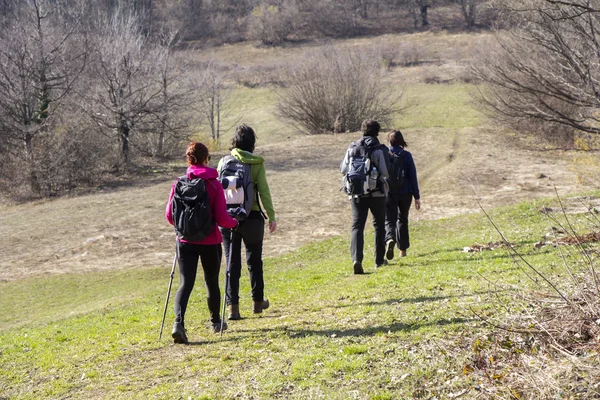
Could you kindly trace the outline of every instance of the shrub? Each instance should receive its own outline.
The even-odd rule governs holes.
[[[278,111],[281,116],[298,124],[300,129],[311,134],[331,132],[357,131],[364,119],[371,118],[386,123],[396,110],[396,104],[401,95],[397,87],[393,88],[397,93],[393,93],[389,84],[382,79],[385,72],[381,67],[378,56],[330,47],[325,48],[306,54],[302,63],[291,67],[288,73],[287,90],[278,92]]]
[[[258,40],[266,45],[277,45],[282,43],[294,29],[295,22],[299,14],[298,10],[293,0],[286,0],[279,6],[262,3],[254,9],[249,19],[248,32],[249,39]]]
[[[600,225],[593,203],[584,198],[569,199],[567,204],[557,195],[559,207],[555,208],[544,207],[538,211],[546,215],[550,228],[544,239],[534,245],[535,250],[549,245],[555,247],[556,259],[549,270],[531,262],[500,234],[508,250],[514,257],[516,270],[520,270],[534,287],[524,287],[523,283],[513,285],[503,284],[497,279],[493,285],[496,311],[505,310],[509,312],[489,312],[485,316],[478,314],[495,329],[487,339],[477,340],[473,345],[472,361],[463,367],[465,374],[473,373],[482,377],[480,391],[496,394],[495,398],[545,399],[554,398],[598,398],[600,391],[597,383],[600,378],[600,371],[597,367],[598,357],[598,339],[600,335],[600,282],[597,268]],[[589,233],[580,233],[581,223],[576,220],[586,220],[592,229]],[[583,208],[589,211],[583,215],[570,214],[567,209]],[[490,222],[498,229],[491,218]]]

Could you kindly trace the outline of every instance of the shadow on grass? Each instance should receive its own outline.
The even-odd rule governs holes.
[[[372,336],[379,333],[404,332],[413,332],[424,328],[437,326],[438,327],[446,326],[456,324],[463,324],[479,320],[474,318],[468,318],[457,317],[453,318],[445,318],[432,321],[416,322],[412,323],[396,322],[388,325],[376,326],[364,328],[338,329],[324,329],[320,330],[312,329],[295,329],[288,326],[272,328],[250,329],[243,329],[235,330],[235,334],[250,334],[250,336],[263,337],[267,333],[275,333],[283,335],[293,339],[298,339],[313,336],[342,337],[351,337]],[[244,339],[237,335],[231,339],[223,339],[226,341],[235,341]],[[203,342],[206,344],[211,342]]]
[[[397,322],[387,325],[364,328],[356,328],[344,330],[335,329],[315,330],[308,329],[296,330],[287,330],[286,333],[291,338],[303,338],[309,336],[346,337],[365,336],[371,336],[379,333],[400,332],[412,332],[424,328],[434,326],[445,326],[455,324],[463,324],[476,320],[472,318],[452,318],[450,319],[441,319],[429,322],[413,323],[409,323]]]
[[[354,308],[358,306],[369,306],[390,305],[403,303],[414,304],[429,302],[433,302],[446,300],[446,299],[471,297],[479,295],[503,292],[505,290],[497,290],[491,291],[485,290],[487,291],[476,291],[468,293],[452,295],[434,296],[419,296],[411,298],[406,298],[390,299],[383,301],[372,301],[357,303],[338,305],[333,306],[333,308],[345,308],[350,307]]]

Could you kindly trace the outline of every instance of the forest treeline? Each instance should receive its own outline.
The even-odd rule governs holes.
[[[215,145],[236,116],[226,100],[236,82],[253,88],[252,78],[233,78],[219,61],[199,61],[189,47],[208,46],[230,41],[251,40],[258,45],[294,45],[294,41],[427,29],[470,29],[492,24],[501,28],[472,61],[469,70],[482,107],[502,125],[521,132],[566,137],[573,143],[577,134],[599,134],[600,84],[600,0],[347,0],[286,0],[274,1],[240,0],[131,0],[0,0],[0,191],[3,198],[29,199],[57,195],[132,171],[149,160],[161,162],[181,153],[181,144],[203,132]],[[356,130],[357,121],[373,116],[383,121],[394,114],[398,96],[391,95],[381,74],[392,64],[386,50],[368,47],[357,52],[332,47],[301,56],[305,63],[286,63],[276,83],[279,115],[307,134]],[[413,65],[402,61],[393,65]]]
[[[0,189],[5,197],[24,199],[51,196],[82,186],[94,185],[110,174],[114,176],[130,171],[144,159],[164,160],[180,152],[181,143],[201,130],[209,133],[210,139],[218,141],[226,113],[224,75],[219,67],[210,62],[199,63],[182,50],[191,45],[213,45],[250,39],[261,45],[278,45],[285,41],[303,40],[321,37],[342,37],[378,32],[390,32],[432,26],[431,9],[449,6],[434,19],[439,25],[456,23],[456,17],[465,16],[459,26],[469,28],[475,25],[476,8],[480,3],[474,0],[433,1],[427,0],[353,0],[349,1],[307,0],[258,1],[252,0],[177,1],[163,0],[25,0],[0,0]]]
[[[344,37],[368,34],[390,33],[432,26],[442,29],[453,28],[472,28],[478,25],[489,26],[494,15],[487,6],[489,0],[274,0],[99,0],[85,4],[84,18],[94,18],[99,13],[113,13],[119,10],[127,10],[137,17],[141,30],[149,36],[167,29],[179,31],[184,40],[210,39],[217,43],[257,40],[265,44],[276,44],[288,40],[301,40],[319,37]],[[7,16],[23,3],[18,0],[1,0],[0,13]],[[82,0],[55,0],[50,3],[67,7],[82,6]],[[429,17],[433,10],[435,16]],[[443,12],[434,12],[441,8]]]

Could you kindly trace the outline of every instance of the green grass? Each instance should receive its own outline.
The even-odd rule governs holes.
[[[395,118],[394,125],[401,129],[443,128],[448,129],[457,129],[480,126],[484,117],[476,108],[469,93],[473,86],[464,84],[414,84],[406,87],[406,91],[401,103],[405,110],[403,114]]]
[[[476,109],[469,94],[471,85],[459,84],[430,85],[426,84],[413,84],[405,87],[405,93],[400,103],[404,111],[393,118],[393,126],[400,129],[417,129],[440,128],[455,130],[467,127],[475,127],[480,126],[483,117]],[[297,131],[291,128],[292,123],[280,119],[276,113],[277,99],[275,93],[275,89],[262,87],[252,88],[237,86],[232,92],[228,100],[228,106],[231,110],[235,110],[235,118],[229,118],[222,124],[226,128],[223,134],[221,142],[223,147],[227,147],[233,132],[232,127],[240,117],[239,123],[243,122],[255,127],[260,143],[275,143],[283,141],[298,135]]]
[[[170,266],[113,272],[59,275],[2,283],[0,302],[0,397],[29,399],[52,398],[319,398],[335,399],[358,398],[379,399],[442,396],[472,387],[474,378],[461,372],[471,353],[470,343],[489,330],[470,310],[488,315],[495,312],[490,302],[489,285],[484,278],[525,285],[530,283],[504,249],[472,254],[462,252],[463,247],[498,239],[484,216],[476,214],[415,224],[411,232],[413,245],[407,258],[393,261],[389,266],[375,270],[372,260],[372,234],[367,237],[365,268],[369,275],[352,276],[347,237],[332,238],[265,262],[266,293],[273,306],[258,318],[251,314],[247,273],[243,275],[241,312],[245,319],[232,323],[222,338],[209,332],[204,289],[200,279],[192,295],[187,317],[191,346],[174,346],[169,339],[172,314],[170,305],[164,338],[159,344],[157,340]],[[557,259],[551,246],[535,251],[532,246],[549,229],[546,218],[536,210],[544,203],[539,201],[492,211],[493,218],[532,263],[551,274]],[[452,353],[448,343],[465,351]]]

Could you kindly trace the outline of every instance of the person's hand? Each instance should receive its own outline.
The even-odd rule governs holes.
[[[417,211],[419,211],[421,207],[421,201],[419,200],[415,200],[415,207]]]
[[[276,221],[271,221],[273,222],[269,222],[269,231],[271,234],[275,232],[277,227],[277,225]]]

